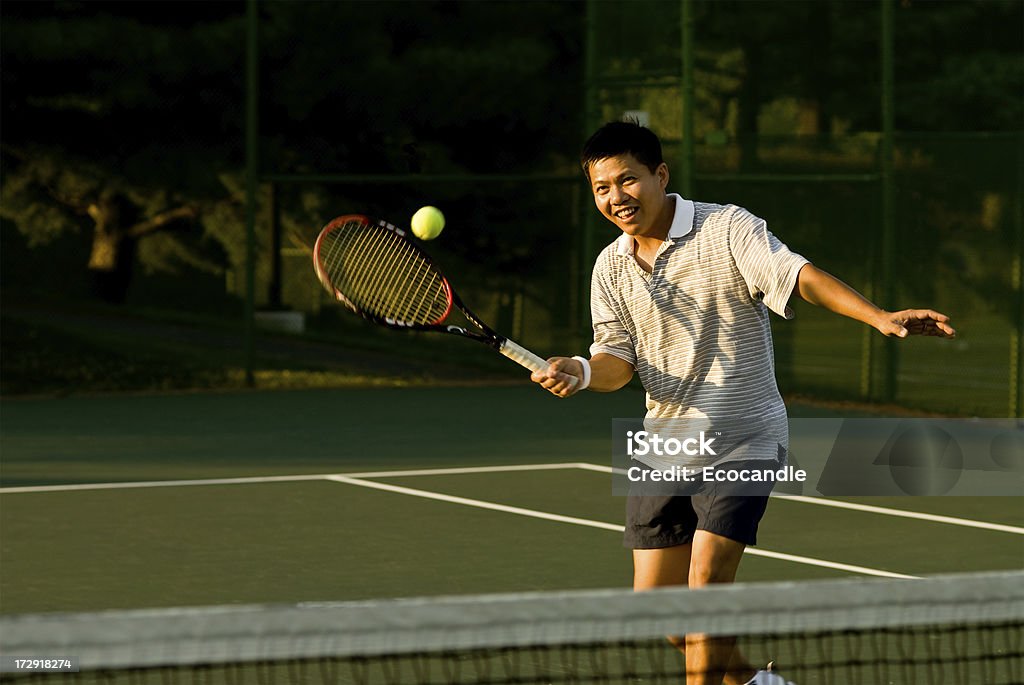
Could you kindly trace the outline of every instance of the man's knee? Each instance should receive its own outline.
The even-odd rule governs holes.
[[[712,561],[699,562],[695,560],[691,565],[689,579],[689,586],[692,588],[701,587],[713,584],[730,583],[734,581],[735,577],[735,569],[730,570],[717,565]]]
[[[646,550],[634,550],[633,554],[634,564],[634,589],[639,591],[666,586],[687,584],[689,572],[690,551],[691,547],[687,544],[671,547]]]
[[[701,587],[712,584],[733,582],[745,548],[744,544],[724,537],[699,530],[694,542],[689,569],[689,587]]]

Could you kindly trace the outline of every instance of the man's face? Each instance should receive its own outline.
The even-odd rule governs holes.
[[[668,168],[663,162],[653,173],[632,155],[626,154],[602,159],[593,163],[590,168],[590,178],[596,206],[602,214],[626,234],[636,237],[653,237],[664,238],[671,222],[665,220],[667,198],[665,191],[669,179]]]

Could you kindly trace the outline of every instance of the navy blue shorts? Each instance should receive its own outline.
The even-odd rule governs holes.
[[[710,494],[686,496],[653,496],[631,495],[627,498],[627,517],[623,545],[632,549],[652,549],[670,547],[692,542],[696,530],[704,530],[749,545],[755,545],[758,526],[767,506],[768,496]]]
[[[708,482],[667,487],[663,484],[647,485],[638,483],[631,487],[627,500],[624,546],[633,549],[656,549],[691,543],[697,530],[704,530],[749,545],[755,545],[758,526],[765,512],[770,494],[774,486],[771,482],[739,486],[729,483]],[[737,469],[752,465],[757,468],[774,468],[780,463],[772,460],[737,463]],[[784,459],[785,452],[780,447],[780,459]]]

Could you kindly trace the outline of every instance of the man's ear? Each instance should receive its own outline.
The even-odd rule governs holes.
[[[666,190],[670,177],[669,170],[667,164],[663,162],[657,168],[655,172],[659,179],[662,190]]]

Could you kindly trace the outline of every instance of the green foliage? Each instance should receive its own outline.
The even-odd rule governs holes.
[[[244,3],[7,2],[0,33],[3,182],[0,186],[0,216],[16,225],[32,249],[50,249],[63,237],[86,237],[93,224],[84,210],[101,198],[119,194],[129,200],[142,220],[186,204],[199,212],[197,222],[148,235],[137,242],[138,274],[178,274],[183,286],[239,281],[246,255],[244,232]],[[371,174],[575,172],[582,125],[585,2],[259,2],[261,171]],[[697,164],[701,172],[741,171],[752,152],[764,172],[863,172],[876,168],[879,118],[879,2],[824,0],[817,2],[695,2]],[[549,307],[552,291],[578,299],[581,199],[572,183],[416,183],[297,186],[278,187],[285,248],[310,239],[328,218],[346,212],[375,213],[402,224],[423,203],[444,208],[450,227],[430,248],[461,283],[480,285],[483,295],[518,290]],[[895,9],[897,127],[905,131],[1018,130],[1024,117],[1021,2],[900,2]],[[602,116],[615,119],[628,109],[648,109],[672,162],[683,113],[679,79],[680,3],[675,0],[638,0],[628,3],[592,2]],[[982,205],[1005,207],[1016,191],[1013,156],[997,146],[959,150],[910,140],[899,147],[903,241],[913,246],[964,236],[976,228]],[[875,198],[867,188],[702,185],[702,199],[750,203],[789,235],[806,235],[811,254],[844,259],[845,241],[834,239],[830,207],[839,207],[849,232],[877,227]],[[992,302],[1006,285],[1008,250],[988,258],[991,242],[1012,239],[1008,209],[1001,212],[982,240],[916,253],[905,290],[922,299],[933,295],[936,281],[962,272]],[[262,194],[258,228],[258,284],[269,272],[269,206]],[[858,253],[857,275],[869,256]]]
[[[707,0],[695,2],[696,72],[696,131],[701,139],[709,132],[726,130],[733,138],[756,130],[756,112],[782,98],[805,103],[819,118],[818,134],[829,135],[835,127],[854,132],[880,129],[880,1],[818,0],[811,2],[751,2],[743,0]],[[1024,4],[1013,0],[952,0],[943,2],[900,2],[895,9],[897,129],[924,131],[1016,131],[1024,117],[1024,60]],[[598,77],[633,88],[659,88],[663,98],[678,101],[681,96],[675,84],[657,83],[655,76],[678,80],[681,45],[679,3],[672,0],[639,0],[629,3],[595,3]],[[679,131],[678,122],[664,121],[664,131]],[[794,122],[786,133],[806,133]]]
[[[35,181],[34,174],[27,170],[20,174],[5,174],[5,181],[0,188],[0,217],[13,221],[20,227],[24,227],[28,243],[32,248],[48,244],[66,231],[74,230],[78,227],[70,215],[51,202],[45,195],[43,187]]]
[[[184,273],[193,268],[213,273],[241,269],[245,259],[243,209],[243,140],[244,6],[221,3],[56,3],[9,3],[2,28],[4,147],[3,217],[12,220],[33,247],[48,244],[64,232],[90,226],[85,209],[103,195],[121,194],[132,202],[141,220],[184,205],[199,210],[199,224],[143,237],[137,252],[145,272]],[[334,2],[260,3],[261,165],[264,171],[373,172],[526,171],[572,159],[578,140],[579,71],[564,67],[578,61],[580,5],[553,3],[535,6],[526,14],[518,3],[404,3]],[[301,202],[284,205],[283,226],[306,237],[339,209],[337,193],[309,186]],[[353,194],[351,212],[388,197],[389,190],[364,189]],[[266,249],[266,231],[260,228],[260,249]]]
[[[159,4],[61,3],[8,3],[1,31],[4,64],[3,201],[0,215],[16,224],[30,246],[46,246],[66,231],[100,227],[88,208],[120,195],[132,210],[108,230],[122,230],[183,206],[213,205],[224,200],[214,171],[227,162],[225,151],[238,144],[225,141],[223,124],[239,112],[229,95],[241,62],[228,37],[240,40],[243,25],[238,13],[220,8],[221,16],[199,7],[179,7],[169,16],[170,5]],[[168,234],[151,233],[142,237],[139,252],[147,271],[180,272],[184,269],[223,270],[222,254],[203,236],[178,222]],[[84,268],[89,252],[67,268]],[[192,12],[195,24],[176,23]]]
[[[578,143],[580,119],[573,113],[582,97],[579,61],[579,3],[534,3],[525,12],[521,4],[512,2],[458,3],[411,2],[401,4],[348,2],[304,3],[266,3],[261,28],[261,67],[264,78],[262,119],[267,166],[276,170],[358,173],[539,170],[552,155],[570,160]]]

